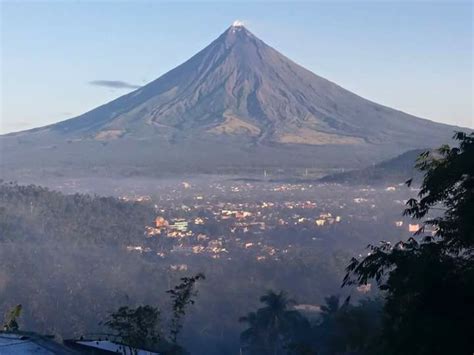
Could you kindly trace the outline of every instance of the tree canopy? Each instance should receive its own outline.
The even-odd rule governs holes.
[[[294,304],[294,300],[290,299],[285,292],[281,291],[277,293],[270,290],[260,298],[260,302],[264,305],[255,312],[251,312],[246,316],[239,318],[240,322],[248,324],[248,328],[241,333],[241,342],[246,353],[253,354],[285,354],[290,346],[295,343],[299,343],[304,334],[310,327],[309,321],[297,311],[290,307]]]
[[[159,309],[148,305],[132,308],[125,306],[121,307],[115,312],[110,315],[109,319],[104,322],[104,325],[112,330],[119,339],[121,343],[125,344],[131,348],[146,349],[157,349],[163,338],[160,322],[160,313]]]
[[[474,347],[474,339],[471,334],[474,324],[474,233],[474,134],[457,133],[454,138],[459,142],[457,147],[444,146],[433,152],[425,152],[419,158],[417,166],[425,175],[417,198],[408,201],[405,214],[414,218],[423,220],[423,226],[410,240],[398,242],[394,245],[384,241],[380,246],[370,246],[370,254],[361,260],[353,259],[347,268],[347,274],[342,285],[359,284],[367,284],[371,279],[375,279],[384,294],[385,300],[383,326],[379,344],[384,354],[471,354]]]

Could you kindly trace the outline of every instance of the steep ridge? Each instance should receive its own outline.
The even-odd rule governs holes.
[[[409,149],[435,146],[447,141],[458,128],[415,117],[366,100],[303,68],[266,44],[241,25],[233,25],[208,46],[184,63],[152,82],[126,95],[77,117],[56,124],[7,135],[0,138],[6,162],[18,164],[37,155],[39,150],[51,149],[41,157],[52,165],[72,159],[83,160],[92,150],[96,153],[91,165],[126,165],[140,160],[143,166],[152,159],[165,163],[178,157],[184,165],[209,157],[217,164],[233,162],[238,165],[311,166],[344,166],[367,162],[392,156]],[[62,145],[61,154],[52,151]],[[203,151],[202,156],[197,156],[196,150]],[[153,154],[143,149],[153,149]],[[120,149],[128,149],[125,155]]]

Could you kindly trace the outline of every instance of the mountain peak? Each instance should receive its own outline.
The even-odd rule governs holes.
[[[240,27],[244,27],[244,22],[239,20],[235,20],[232,24],[231,27],[239,28]]]
[[[300,151],[310,146],[330,146],[332,150],[339,146],[348,146],[363,149],[370,146],[391,144],[396,147],[418,148],[419,135],[423,135],[423,146],[441,142],[440,137],[449,137],[452,131],[451,127],[435,124],[370,102],[303,68],[266,44],[247,29],[241,21],[235,21],[221,36],[183,64],[137,90],[75,118],[36,130],[46,136],[48,132],[68,140],[91,141],[110,141],[117,140],[142,142],[148,140],[172,146],[179,142],[215,144],[216,140],[227,144],[231,142],[240,147],[262,147],[262,151],[270,151],[276,146],[283,146]]]
[[[233,36],[242,37],[255,37],[245,26],[243,22],[239,20],[235,20],[232,24],[224,33],[225,37],[235,37]]]
[[[237,20],[232,23],[232,25],[221,35],[220,39],[226,44],[224,45],[232,47],[236,44],[238,49],[242,46],[248,46],[249,44],[253,47],[258,43],[263,42],[260,40],[251,32],[244,26],[243,22]]]

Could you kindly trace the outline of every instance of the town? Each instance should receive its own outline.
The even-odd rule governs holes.
[[[200,180],[169,183],[147,194],[146,187],[140,186],[124,194],[122,187],[115,190],[122,200],[153,205],[157,217],[144,226],[143,244],[127,246],[128,251],[149,254],[179,262],[169,266],[174,270],[182,271],[187,269],[186,258],[198,254],[214,259],[232,259],[244,254],[260,261],[271,259],[275,260],[297,248],[334,250],[343,245],[347,248],[353,247],[356,252],[368,243],[384,240],[396,241],[411,236],[419,229],[420,225],[402,216],[406,201],[418,191],[414,188],[408,188],[404,184],[381,187],[357,187],[332,184],[294,184],[224,180],[205,182]]]

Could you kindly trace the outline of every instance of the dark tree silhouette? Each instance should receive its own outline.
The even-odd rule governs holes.
[[[163,338],[160,323],[160,312],[157,308],[147,305],[134,308],[130,308],[126,306],[120,308],[115,312],[111,314],[108,320],[103,323],[106,326],[111,329],[118,338],[120,342],[128,346],[131,354],[136,353],[136,348],[141,349],[158,349]]]
[[[181,283],[172,289],[167,291],[171,296],[173,316],[171,320],[170,339],[173,344],[177,345],[177,339],[182,327],[182,320],[186,313],[187,306],[195,303],[194,297],[198,294],[195,288],[195,284],[197,281],[205,279],[205,274],[199,273],[194,276],[181,278]]]
[[[170,328],[169,330],[170,334],[169,340],[165,338],[160,319],[161,312],[158,308],[148,305],[131,308],[127,306],[120,307],[116,312],[112,313],[106,321],[101,323],[113,331],[112,335],[118,338],[121,343],[127,346],[130,353],[135,354],[138,348],[170,355],[182,355],[187,354],[186,350],[178,344],[177,339],[182,327],[183,318],[186,314],[186,307],[195,303],[194,297],[198,294],[195,288],[195,283],[199,280],[205,279],[204,274],[199,273],[194,276],[181,278],[181,283],[172,289],[167,291],[171,296],[172,306],[172,314]]]
[[[321,306],[320,321],[314,331],[315,346],[321,355],[352,353],[364,354],[369,353],[380,328],[380,320],[382,303],[376,299],[363,299],[356,305],[351,305],[349,297],[341,304],[339,296],[331,296],[325,298],[325,304]]]
[[[261,321],[258,317],[256,312],[252,312],[245,316],[239,318],[239,322],[248,324],[248,328],[242,332],[240,336],[243,347],[247,352],[252,353],[258,353],[265,354],[267,350],[267,345],[265,339],[267,334],[265,327],[261,323]]]
[[[444,146],[434,152],[426,152],[420,156],[417,166],[425,174],[417,199],[408,200],[405,214],[417,219],[425,219],[423,227],[413,238],[393,245],[385,242],[380,246],[369,246],[371,254],[361,260],[353,259],[347,268],[347,274],[342,285],[365,284],[374,278],[385,295],[384,319],[381,341],[383,354],[471,354],[474,349],[474,338],[471,333],[474,328],[474,244],[474,134],[457,133],[454,138],[460,143],[457,147]],[[429,229],[433,231],[430,235],[421,236]]]
[[[276,293],[273,291],[269,291],[259,299],[265,305],[255,312],[251,312],[247,316],[240,318],[240,321],[249,325],[248,329],[241,333],[241,340],[244,350],[250,354],[282,354],[287,352],[287,347],[293,343],[298,341],[298,335],[303,335],[301,331],[310,329],[309,322],[297,311],[290,308],[294,304],[294,300],[288,298],[285,292]]]

